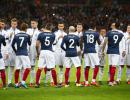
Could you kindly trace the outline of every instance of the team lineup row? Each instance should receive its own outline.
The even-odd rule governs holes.
[[[126,34],[117,28],[119,27],[118,23],[112,23],[111,27],[112,29],[106,33],[106,29],[102,28],[99,33],[95,31],[97,30],[92,22],[89,23],[89,29],[83,32],[83,25],[80,23],[78,23],[76,28],[76,30],[74,26],[70,26],[68,30],[69,30],[68,34],[64,32],[64,23],[58,23],[58,31],[51,33],[51,27],[47,26],[40,31],[39,31],[37,27],[38,23],[37,20],[31,20],[31,28],[28,28],[28,25],[26,23],[22,23],[19,30],[17,27],[17,19],[11,19],[11,28],[5,32],[4,27],[4,22],[0,20],[0,49],[1,47],[0,56],[0,69],[3,88],[6,88],[6,74],[7,74],[6,70],[9,65],[8,78],[8,87],[12,87],[12,80],[14,69],[15,71],[15,88],[20,88],[18,87],[22,86],[27,89],[27,86],[25,82],[30,72],[30,86],[34,85],[34,80],[36,76],[36,88],[40,87],[40,83],[41,71],[44,69],[46,76],[46,82],[50,78],[54,86],[59,87],[63,86],[63,66],[65,66],[65,84],[64,82],[65,87],[69,87],[69,81],[70,69],[73,64],[77,68],[76,77],[76,86],[91,86],[91,85],[98,86],[98,83],[95,81],[99,71],[99,78],[100,84],[102,80],[106,57],[106,53],[108,54],[109,72],[109,86],[113,86],[121,81],[122,69],[127,64],[127,83],[130,84],[130,65],[129,42],[130,26],[128,25]],[[81,69],[81,64],[82,54],[84,57],[84,80],[83,84],[80,83]],[[91,84],[88,83],[89,71],[91,66],[93,70],[93,76]],[[57,82],[57,76],[55,68],[56,65],[58,65],[60,70],[58,80],[59,78],[59,85]],[[119,66],[118,75],[117,81],[114,80],[116,70],[116,66]],[[37,56],[39,58],[38,63],[38,69],[35,76],[35,70],[36,60]],[[19,80],[19,73],[20,75],[20,83]]]

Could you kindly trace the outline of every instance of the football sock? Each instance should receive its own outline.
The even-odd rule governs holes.
[[[39,69],[38,68],[36,75],[36,84],[38,85],[39,84],[39,80],[41,75],[41,71],[43,70]]]
[[[121,79],[122,74],[122,70],[124,67],[124,65],[120,65],[118,71],[117,77],[117,81],[120,81]]]
[[[55,69],[52,69],[51,71],[53,80],[55,85],[57,85],[57,77]]]
[[[95,81],[99,70],[99,69],[98,65],[97,67],[96,65],[93,71],[93,78]]]
[[[84,74],[85,78],[85,81],[88,81],[89,73],[89,71],[90,67],[86,66],[85,71],[85,76]]]
[[[30,83],[33,83],[35,78],[35,69],[33,67],[30,72]]]
[[[68,82],[69,76],[70,68],[66,68],[65,75],[65,82],[68,86]]]
[[[104,66],[100,66],[99,69],[99,81],[102,81],[104,70]]]
[[[24,71],[24,70],[23,67],[20,71],[20,82],[22,82],[23,75]]]
[[[47,70],[46,66],[44,69],[44,73],[46,74]]]
[[[18,83],[19,75],[20,70],[19,69],[15,71],[15,84],[17,84]]]
[[[8,77],[8,84],[10,84],[12,80],[14,69],[14,67],[12,65],[10,68],[9,66]]]
[[[77,67],[76,78],[77,78],[77,82],[75,83],[80,83],[81,71],[81,67]]]
[[[26,81],[28,75],[30,71],[28,68],[26,68],[23,75],[23,81]]]
[[[130,79],[130,67],[128,68],[127,66],[126,75],[127,81],[129,81]]]
[[[110,82],[113,82],[114,80],[115,73],[116,71],[116,67],[115,66],[111,66],[110,69]]]
[[[59,68],[60,72],[59,70],[59,83],[62,83],[63,77],[63,68]]]
[[[4,86],[5,84],[6,86],[6,77],[5,70],[1,70],[0,73],[1,71],[1,78]]]

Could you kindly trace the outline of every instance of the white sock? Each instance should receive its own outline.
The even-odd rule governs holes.
[[[48,82],[51,76],[51,71],[47,71],[46,74],[46,80],[45,78],[47,84],[47,82]]]
[[[14,67],[10,67],[8,73],[8,84],[10,84],[11,83],[14,71]]]
[[[23,67],[20,71],[20,82],[22,82],[23,74],[24,74],[24,70]]]
[[[25,84],[25,81],[20,82],[23,84]]]
[[[117,77],[117,81],[121,81],[122,72],[122,68],[123,67],[119,66]]]
[[[59,83],[62,83],[63,77],[63,68],[58,69],[60,70],[59,73]]]
[[[104,71],[104,67],[99,67],[99,81],[102,81]]]
[[[127,81],[130,80],[130,68],[127,68],[126,74],[127,80]]]
[[[30,76],[30,83],[33,83],[35,78],[35,69],[33,69],[35,68],[31,69]]]

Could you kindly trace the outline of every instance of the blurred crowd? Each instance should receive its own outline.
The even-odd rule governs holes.
[[[105,26],[107,29],[109,26],[109,25],[112,21],[116,21],[120,22],[121,27],[124,31],[126,24],[130,22],[130,13],[127,12],[130,10],[125,9],[117,3],[110,6],[105,5],[103,6],[93,6],[89,5],[85,6],[66,6],[48,5],[41,6],[37,7],[37,6],[30,3],[22,2],[19,0],[17,2],[12,0],[6,0],[9,2],[4,2],[4,0],[2,1],[0,1],[0,18],[4,18],[5,19],[7,24],[7,28],[9,27],[10,21],[11,18],[16,17],[19,21],[20,24],[23,21],[27,21],[25,22],[29,23],[31,18],[35,18],[38,19],[39,23],[39,28],[40,28],[44,25],[52,23],[53,24],[52,26],[55,30],[58,21],[64,21],[65,23],[66,28],[71,25],[75,25],[75,24],[80,22],[81,24],[82,22],[85,27],[83,28],[87,28],[87,24],[91,19],[91,21],[95,21],[96,25],[99,27]]]

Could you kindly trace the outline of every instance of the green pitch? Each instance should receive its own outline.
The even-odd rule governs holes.
[[[74,85],[75,77],[75,73],[76,69],[74,68],[71,69],[70,82],[71,80],[70,87],[66,88],[64,87],[60,88],[48,87],[44,87],[43,84],[43,80],[41,80],[41,88],[32,88],[26,89],[20,88],[22,89],[9,88],[6,90],[4,90],[0,89],[0,100],[111,100],[129,100],[130,96],[130,85],[127,85],[125,82],[126,75],[125,74],[125,69],[122,77],[123,81],[120,85],[114,87],[110,87],[108,86],[106,80],[107,82],[108,72],[108,67],[106,67],[105,70],[103,80],[104,81],[102,86],[98,87],[77,87]],[[92,71],[91,69],[90,76],[90,81],[92,76],[92,74],[91,76]],[[81,81],[83,81],[83,73],[82,71],[82,76]],[[42,72],[42,78],[44,78],[44,74]],[[57,70],[58,72],[58,69]],[[29,81],[29,78],[28,79]]]

